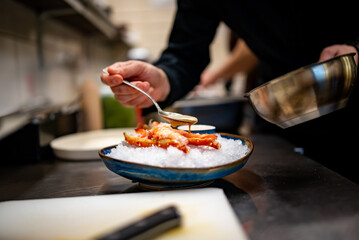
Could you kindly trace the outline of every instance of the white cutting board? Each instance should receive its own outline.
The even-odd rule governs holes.
[[[147,215],[155,211],[172,204],[178,208],[181,215],[182,227],[167,231],[156,239],[169,239],[173,240],[180,239],[205,239],[248,240],[227,199],[224,194],[222,189],[212,188],[204,189],[197,189],[156,192],[134,193],[94,196],[15,201],[0,202],[0,239],[12,240],[16,239],[39,240],[45,239],[50,240],[90,239]]]

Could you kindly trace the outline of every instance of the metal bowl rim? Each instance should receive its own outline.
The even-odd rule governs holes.
[[[268,85],[276,83],[280,81],[282,81],[286,80],[288,76],[292,75],[296,75],[297,73],[302,72],[308,70],[313,67],[316,66],[322,65],[329,62],[332,62],[338,59],[349,56],[353,56],[357,54],[353,52],[354,53],[351,53],[340,55],[330,59],[320,62],[314,63],[304,66],[285,74],[275,78],[265,83],[264,83],[257,87],[253,89],[244,95],[246,97],[250,97],[251,94],[259,89],[266,87]]]

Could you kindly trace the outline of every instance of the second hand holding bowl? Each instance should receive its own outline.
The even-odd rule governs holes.
[[[356,83],[357,73],[357,68],[354,58],[355,52],[349,54],[341,55],[319,63],[315,63],[298,69],[265,83],[246,94],[255,110],[262,118],[283,128],[287,128],[319,117],[345,107],[353,89]]]

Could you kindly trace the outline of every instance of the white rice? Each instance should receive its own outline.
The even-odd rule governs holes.
[[[138,163],[155,166],[162,167],[198,168],[212,167],[232,162],[245,156],[250,151],[249,147],[243,144],[241,140],[226,139],[218,135],[217,141],[221,143],[222,147],[218,150],[210,147],[189,145],[191,149],[189,153],[185,153],[172,146],[166,149],[161,148],[156,146],[144,148],[130,145],[124,140],[115,148],[113,148],[107,156],[117,159],[124,160],[130,162]]]

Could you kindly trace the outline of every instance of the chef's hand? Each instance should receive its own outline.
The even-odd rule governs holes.
[[[336,45],[332,45],[327,47],[323,49],[320,55],[319,62],[325,61],[337,56],[352,53],[356,53],[356,55],[354,57],[355,62],[358,67],[358,54],[356,48],[350,45],[342,44],[338,44]]]
[[[166,74],[163,70],[145,62],[132,60],[131,61],[117,62],[106,68],[109,74],[103,73],[101,75],[101,79],[103,83],[111,87],[111,89],[115,97],[123,106],[128,107],[146,108],[153,105],[152,101],[146,97],[146,96],[135,89],[122,83],[124,79],[129,81],[146,92],[157,101],[164,101],[167,97],[170,91],[170,85]]]
[[[207,70],[205,70],[203,71],[200,77],[200,81],[199,86],[202,87],[207,87],[213,84],[219,80],[219,79],[214,71],[205,69]]]

